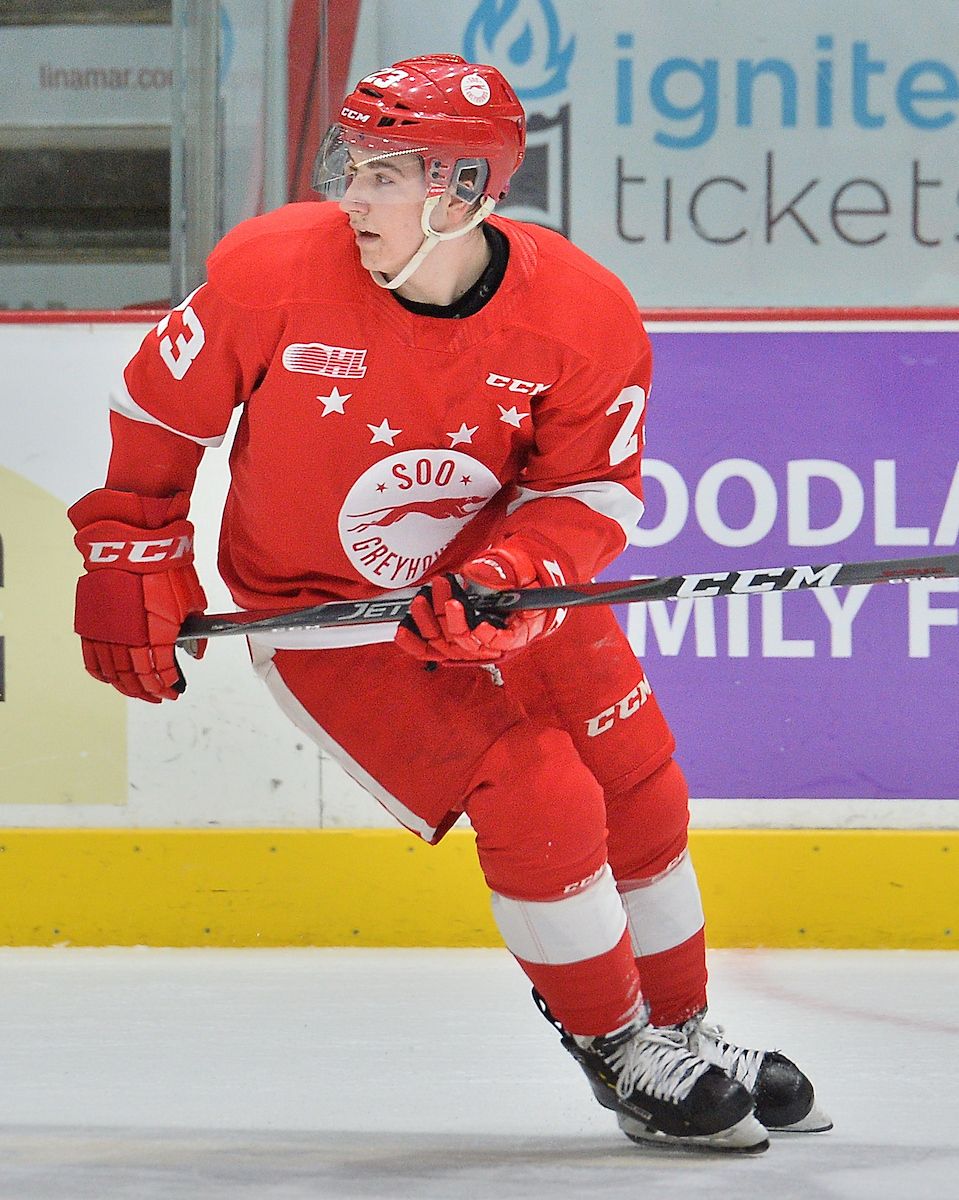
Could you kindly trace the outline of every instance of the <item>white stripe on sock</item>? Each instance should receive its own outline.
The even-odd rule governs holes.
[[[688,852],[684,853],[661,874],[649,880],[621,880],[618,884],[626,911],[634,954],[638,957],[661,952],[679,945],[699,931],[704,926],[704,917],[698,883]]]
[[[591,884],[575,894],[552,901],[523,901],[511,899],[494,892],[492,899],[493,915],[505,943],[514,955],[528,962],[542,964],[562,964],[576,962],[606,953],[618,943],[626,927],[626,915],[610,869],[606,864]]]

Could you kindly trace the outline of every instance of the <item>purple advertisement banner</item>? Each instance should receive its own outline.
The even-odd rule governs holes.
[[[959,537],[959,330],[757,327],[732,330],[705,325],[651,330],[655,361],[645,457],[646,512],[632,544],[605,576],[656,575],[953,553]],[[959,579],[866,587],[631,605],[619,613],[677,738],[678,751],[694,797],[734,798],[959,799]]]

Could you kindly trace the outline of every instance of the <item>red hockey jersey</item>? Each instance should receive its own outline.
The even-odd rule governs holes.
[[[114,421],[114,461],[121,463],[146,423],[178,434],[187,457],[223,440],[236,405],[243,406],[230,458],[232,480],[222,520],[219,562],[222,576],[243,608],[274,608],[365,597],[415,584],[434,573],[454,568],[498,537],[516,536],[560,563],[568,581],[589,579],[619,553],[642,511],[639,464],[652,360],[649,343],[631,296],[614,276],[556,233],[495,216],[490,220],[509,240],[508,270],[495,296],[476,314],[459,320],[413,314],[373,282],[360,263],[346,216],[332,203],[306,202],[246,221],[226,236],[210,257],[208,280],[150,332],[125,372],[126,391],[112,405],[126,420]]]

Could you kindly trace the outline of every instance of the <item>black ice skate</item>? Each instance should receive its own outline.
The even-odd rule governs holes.
[[[779,1132],[822,1132],[832,1128],[832,1121],[824,1111],[817,1106],[813,1086],[801,1070],[780,1052],[741,1048],[725,1040],[722,1027],[707,1024],[702,1012],[687,1021],[679,1030],[686,1038],[688,1049],[694,1054],[722,1068],[733,1078],[741,1082],[754,1098],[757,1119],[768,1129]]]
[[[533,998],[542,1013],[560,1034],[562,1045],[580,1064],[600,1105],[615,1112],[622,1130],[632,1141],[757,1154],[769,1148],[767,1132],[753,1114],[753,1100],[746,1088],[723,1070],[686,1050],[686,1037],[681,1031],[658,1029],[644,1024],[641,1019],[608,1036],[590,1038],[573,1036],[555,1020],[541,996],[534,989]]]

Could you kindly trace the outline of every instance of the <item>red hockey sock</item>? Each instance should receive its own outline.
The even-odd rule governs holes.
[[[668,949],[636,959],[643,994],[650,1007],[650,1022],[658,1026],[678,1025],[706,1007],[706,975],[704,928],[696,933],[678,945]]]
[[[584,1036],[598,1036],[620,1028],[635,1016],[641,1005],[640,980],[627,930],[612,949],[593,958],[560,964],[533,963],[517,958],[518,962],[557,1019],[567,1031]]]

